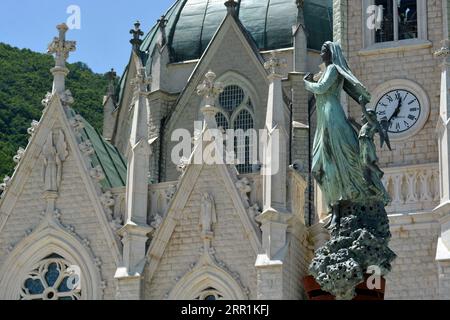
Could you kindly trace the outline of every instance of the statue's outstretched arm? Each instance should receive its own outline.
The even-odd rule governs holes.
[[[337,81],[338,77],[338,72],[334,66],[328,68],[323,78],[317,83],[316,83],[305,81],[305,85],[307,90],[315,94],[323,94],[327,92],[333,84]]]

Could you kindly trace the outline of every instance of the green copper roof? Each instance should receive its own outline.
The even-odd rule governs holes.
[[[206,48],[227,12],[223,0],[177,0],[166,13],[167,24],[166,31],[172,62],[184,61],[199,58]],[[293,45],[292,28],[297,22],[298,11],[295,0],[240,0],[237,10],[239,18],[253,39],[260,50],[270,50],[290,47]],[[312,0],[305,0],[304,11],[306,28],[308,37],[308,48],[319,50],[322,43],[332,38],[331,8],[319,5]],[[146,36],[140,49],[151,54],[156,44],[158,29],[156,25]]]
[[[127,168],[124,159],[116,147],[107,142],[97,130],[93,127],[83,118],[82,119],[85,128],[81,132],[81,140],[85,141],[89,140],[91,142],[94,152],[90,157],[91,163],[93,168],[99,166],[101,167],[105,175],[105,179],[100,182],[101,186],[106,189],[121,187],[126,186]],[[77,114],[73,110],[69,110],[69,111],[73,115]]]

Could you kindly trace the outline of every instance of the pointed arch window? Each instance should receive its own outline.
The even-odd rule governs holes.
[[[56,254],[52,254],[39,262],[30,270],[22,281],[20,296],[22,300],[81,300],[80,275],[75,267],[70,265],[64,258]]]
[[[225,130],[229,129],[229,122],[226,116],[221,112],[220,112],[215,115],[217,126],[217,127]]]
[[[235,151],[237,158],[240,162],[237,166],[238,171],[241,173],[251,173],[252,171],[251,151],[252,151],[254,141],[252,135],[245,134],[248,130],[254,128],[254,124],[253,117],[247,109],[243,109],[243,110],[239,112],[234,121],[234,125],[233,126],[236,131],[240,129],[243,131],[242,133],[238,132],[235,138]],[[239,135],[243,134],[243,136]]]
[[[246,97],[244,90],[240,87],[236,85],[230,85],[225,87],[223,92],[220,94],[219,98],[219,102],[222,108],[229,112],[232,112],[242,104]]]
[[[246,134],[235,136],[234,141],[234,149],[238,163],[236,167],[241,174],[246,173],[252,173],[253,162],[258,159],[253,159],[253,146],[256,146],[256,142],[252,134],[249,134],[249,130],[255,127],[253,112],[253,104],[248,92],[238,85],[234,84],[226,85],[223,92],[219,95],[218,102],[221,112],[216,114],[216,120],[218,128],[229,129],[234,129],[236,134],[237,130],[241,129]]]

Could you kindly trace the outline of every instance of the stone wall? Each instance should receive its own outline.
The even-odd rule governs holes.
[[[144,299],[165,299],[177,283],[186,274],[190,271],[191,265],[198,262],[203,252],[203,241],[201,235],[200,220],[201,192],[208,192],[214,197],[218,221],[214,229],[214,237],[211,245],[214,250],[214,255],[217,260],[222,262],[231,273],[238,273],[241,284],[250,290],[250,299],[256,299],[256,273],[255,266],[256,254],[250,243],[249,236],[244,229],[230,195],[226,192],[226,188],[223,181],[217,177],[217,171],[212,167],[204,167],[197,181],[193,181],[194,187],[186,205],[182,210],[182,215],[175,228],[157,268],[150,280],[147,266],[146,271]]]
[[[69,156],[63,165],[62,181],[58,198],[56,202],[56,207],[61,214],[61,223],[65,226],[71,226],[80,239],[86,239],[90,242],[87,250],[91,251],[92,255],[99,258],[101,262],[101,275],[106,284],[104,299],[115,299],[115,285],[114,274],[117,267],[110,244],[99,226],[100,222],[96,216],[95,209],[82,178],[72,150],[69,150]],[[30,169],[30,173],[19,195],[13,210],[0,233],[0,267],[4,264],[9,254],[7,247],[12,248],[26,237],[27,230],[36,228],[43,217],[42,214],[45,210],[45,201],[42,196],[43,185],[42,180],[42,172],[43,162],[38,157]],[[17,265],[18,270],[21,265]]]
[[[389,247],[397,254],[397,258],[394,262],[392,271],[387,277],[386,299],[393,300],[403,299],[414,300],[433,300],[439,298],[438,267],[435,259],[437,242],[440,232],[440,227],[436,218],[430,213],[424,213],[415,215],[390,215],[392,239]]]

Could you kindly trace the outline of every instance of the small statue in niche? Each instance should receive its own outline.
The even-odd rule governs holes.
[[[200,223],[202,234],[209,234],[213,232],[213,225],[217,223],[217,215],[213,197],[208,193],[206,192],[201,195],[201,216]]]
[[[48,138],[43,148],[43,162],[44,162],[42,174],[44,183],[44,191],[50,191],[57,192],[61,182],[62,178],[62,164],[66,159],[68,155],[67,145],[65,141],[65,137],[63,132],[60,129],[57,134],[57,141],[54,145],[53,133],[54,132],[50,133]]]

